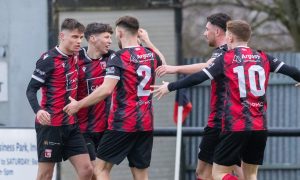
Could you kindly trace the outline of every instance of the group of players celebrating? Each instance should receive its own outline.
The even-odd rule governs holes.
[[[151,42],[146,31],[140,28],[138,20],[134,17],[128,16],[120,17],[116,22],[115,34],[120,50],[114,52],[110,48],[113,29],[109,24],[95,23],[89,24],[85,27],[75,19],[68,18],[63,21],[59,35],[59,45],[43,54],[38,61],[27,89],[27,97],[32,108],[36,115],[35,125],[37,137],[38,157],[38,180],[52,179],[55,163],[69,159],[81,180],[97,179],[102,180],[110,179],[110,172],[114,164],[119,164],[127,157],[134,180],[147,180],[151,157],[153,141],[153,116],[152,93],[159,98],[172,91],[196,85],[211,78],[211,92],[210,113],[207,126],[199,148],[198,161],[196,172],[196,179],[234,180],[238,179],[255,180],[257,176],[258,165],[262,164],[267,138],[266,115],[266,90],[270,72],[278,72],[289,76],[300,82],[300,72],[297,68],[289,66],[266,53],[249,48],[247,44],[251,36],[251,29],[249,24],[240,20],[232,20],[227,14],[219,13],[207,17],[206,29],[204,33],[209,45],[215,48],[211,58],[207,62],[190,65],[176,66],[166,65],[164,56]],[[165,82],[161,85],[155,85],[155,77],[173,73],[191,74],[184,79],[171,83]],[[42,96],[41,103],[38,102],[37,91],[42,88]],[[87,47],[81,48],[81,42],[84,36],[87,41]]]

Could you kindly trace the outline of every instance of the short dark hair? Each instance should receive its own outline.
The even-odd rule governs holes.
[[[124,28],[133,34],[136,34],[137,33],[139,28],[139,24],[138,20],[134,17],[128,16],[125,16],[121,17],[117,20],[115,24],[120,27]]]
[[[219,27],[223,30],[224,30],[225,33],[226,29],[226,23],[231,20],[231,17],[228,15],[224,13],[215,13],[217,14],[213,14],[207,17],[207,22],[210,22],[211,24]]]
[[[108,24],[99,23],[93,22],[95,23],[91,23],[87,25],[85,30],[84,35],[87,41],[88,41],[91,35],[98,34],[102,33],[107,32],[111,34],[113,34],[113,30],[111,26]]]
[[[76,29],[80,32],[82,32],[83,33],[85,29],[84,25],[80,23],[80,22],[75,19],[70,18],[66,18],[62,23],[61,27],[61,31],[64,30],[68,30],[72,31]]]
[[[235,20],[227,22],[227,28],[228,32],[230,32],[235,35],[238,40],[241,40],[245,42],[248,42],[251,36],[251,28],[249,24],[245,21],[241,20]]]

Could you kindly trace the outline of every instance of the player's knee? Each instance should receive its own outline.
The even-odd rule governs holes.
[[[256,180],[257,178],[257,174],[254,172],[250,173],[244,173],[244,179],[249,180]]]
[[[83,179],[89,178],[90,179],[92,177],[94,170],[93,166],[90,164],[85,165],[82,169],[81,167],[81,169],[78,173],[79,177],[81,177]]]
[[[197,179],[204,180],[210,180],[214,179],[212,177],[212,170],[211,166],[210,168],[200,167],[199,164],[197,168],[196,169],[196,173],[195,171]]]
[[[53,173],[51,172],[41,172],[43,173],[39,172],[37,176],[37,180],[51,180],[53,175]]]
[[[212,180],[213,179],[212,174],[211,170],[210,172],[205,171],[201,170],[203,171],[199,170],[196,170],[196,175],[197,179],[204,180]]]

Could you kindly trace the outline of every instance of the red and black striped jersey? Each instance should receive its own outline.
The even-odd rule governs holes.
[[[225,53],[219,57],[208,67],[203,70],[211,79],[223,78],[225,89],[225,94],[223,103],[224,107],[224,117],[222,120],[222,130],[227,131],[248,131],[267,130],[266,115],[267,104],[266,93],[270,72],[276,72],[281,68],[284,63],[273,57],[268,55],[261,51],[257,51],[246,47],[238,47]]]
[[[211,86],[210,113],[208,118],[208,122],[207,126],[211,127],[212,128],[216,128],[221,129],[221,124],[223,116],[224,110],[223,105],[225,88],[224,90],[224,82],[222,78],[216,78],[218,79],[213,79],[211,82]],[[227,51],[228,49],[227,44],[220,46],[213,51],[212,56],[211,58],[215,60],[215,59],[219,57]]]
[[[106,78],[114,78],[119,80],[112,95],[112,108],[110,111],[108,121],[108,129],[127,132],[146,131],[153,131],[153,114],[152,97],[150,85],[155,84],[155,69],[162,64],[162,63],[158,55],[151,49],[140,46],[136,47],[125,48],[111,55],[107,65]]]
[[[78,73],[79,73],[78,82],[78,100],[80,100],[92,93],[93,91],[103,83],[106,71],[107,62],[109,57],[114,51],[110,51],[99,59],[91,59],[87,54],[87,50],[83,47],[79,54],[79,59],[78,64],[79,68]],[[110,105],[110,96],[103,101],[102,101],[94,105],[90,106],[86,108],[82,108],[77,114],[78,121],[80,129],[82,133],[91,132],[100,132],[104,131],[107,127],[107,121]]]
[[[76,98],[77,94],[78,78],[77,63],[78,55],[69,56],[60,51],[57,46],[42,55],[36,64],[36,68],[32,76],[32,78],[44,84],[41,86],[42,91],[41,108],[47,111],[51,116],[51,126],[58,126],[74,124],[76,120],[74,116],[68,116],[68,114],[63,111],[64,106],[66,106],[69,102],[68,97]],[[37,120],[36,118],[36,123],[40,123]]]

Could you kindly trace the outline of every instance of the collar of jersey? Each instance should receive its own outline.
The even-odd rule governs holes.
[[[58,47],[57,45],[55,48],[58,52],[59,53],[64,56],[66,57],[70,57],[69,56],[63,53]]]
[[[82,48],[84,52],[86,58],[91,61],[96,60],[102,60],[103,56],[97,59],[93,59],[88,56],[87,51],[85,48]]]

